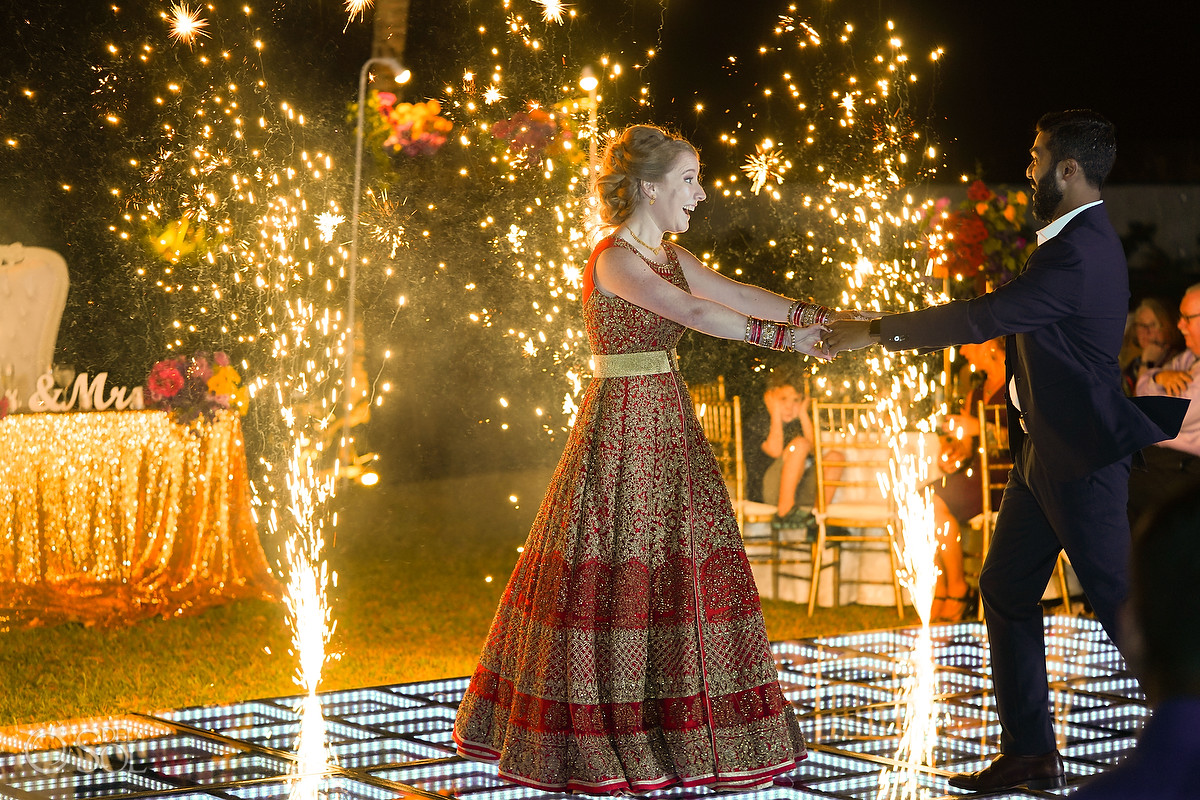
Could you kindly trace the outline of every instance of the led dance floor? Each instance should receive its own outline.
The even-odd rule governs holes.
[[[178,710],[156,716],[132,715],[22,732],[0,741],[0,797],[21,800],[81,798],[160,798],[174,800],[288,799],[299,701],[293,697]],[[896,752],[904,707],[899,698],[916,629],[904,628],[773,644],[781,680],[799,715],[811,752],[806,762],[755,798],[786,800],[809,798],[877,798],[879,773]],[[451,735],[456,706],[468,679],[454,679],[326,693],[321,698],[336,766],[322,781],[319,800],[372,800],[405,796],[499,800],[554,796],[505,783],[491,766],[462,760],[454,754]],[[1099,624],[1086,618],[1046,617],[1048,657],[1059,746],[1068,770],[1068,791],[1082,779],[1113,765],[1132,744],[1148,713],[1143,696]],[[933,627],[938,674],[939,730],[935,769],[922,775],[930,797],[948,796],[947,774],[978,769],[995,754],[999,731],[991,703],[984,626],[973,622]],[[654,794],[663,797],[714,796],[707,790],[674,790]],[[1055,793],[1016,791],[998,797],[1049,797]]]

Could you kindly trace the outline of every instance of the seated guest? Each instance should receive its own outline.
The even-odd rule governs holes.
[[[1200,797],[1200,595],[1195,589],[1200,580],[1200,483],[1194,482],[1182,486],[1161,505],[1153,508],[1135,525],[1131,559],[1131,594],[1123,614],[1124,649],[1147,694],[1152,710],[1135,750],[1110,771],[1085,784],[1073,797],[1079,800],[1177,800]]]
[[[1135,468],[1131,471],[1129,491],[1129,514],[1132,522],[1147,508],[1157,503],[1177,485],[1188,480],[1189,476],[1200,476],[1200,401],[1200,310],[1200,283],[1188,288],[1181,302],[1178,328],[1183,335],[1185,349],[1158,367],[1142,369],[1135,390],[1138,396],[1170,396],[1192,399],[1178,437],[1142,450],[1146,463],[1146,469]]]
[[[776,369],[768,373],[766,388],[763,395],[763,406],[748,412],[743,422],[743,443],[747,499],[777,506],[776,523],[779,527],[808,527],[816,494],[816,475],[812,468],[813,430],[809,398],[804,390],[802,377],[792,371]],[[830,453],[830,458],[841,458],[837,453]],[[829,489],[827,493],[827,500],[834,490]],[[830,470],[826,475],[836,479]]]
[[[1173,314],[1162,302],[1153,298],[1142,299],[1130,316],[1130,322],[1119,358],[1127,394],[1135,395],[1137,381],[1144,370],[1162,367],[1167,361],[1183,350],[1183,341]]]
[[[1005,360],[1005,343],[1002,337],[979,344],[965,344],[959,350],[971,367],[971,385],[959,413],[946,416],[949,433],[943,434],[940,466],[944,475],[934,484],[933,505],[938,541],[937,561],[939,570],[931,616],[934,621],[956,621],[965,617],[973,603],[965,575],[961,533],[963,526],[983,511],[983,481],[978,450],[980,432],[976,408],[980,399],[988,404],[1004,404]],[[1000,497],[993,498],[993,508],[998,507]]]

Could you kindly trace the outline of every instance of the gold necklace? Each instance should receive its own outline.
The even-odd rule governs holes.
[[[652,252],[656,257],[660,253],[662,246],[661,239],[658,247],[652,246],[640,239],[632,230],[627,227],[626,230],[633,238],[636,242]]]

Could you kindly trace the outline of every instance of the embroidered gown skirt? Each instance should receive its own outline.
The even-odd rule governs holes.
[[[797,720],[779,685],[752,576],[723,479],[678,372],[591,380],[577,419],[495,617],[479,663],[458,711],[453,737],[461,755],[497,764],[506,779],[543,790],[620,794],[639,793],[674,785],[743,789],[764,787],[807,755]],[[673,349],[684,328],[624,301],[595,291],[585,298],[585,320],[594,353],[630,353]],[[667,278],[687,288],[673,252],[668,265],[651,264]]]

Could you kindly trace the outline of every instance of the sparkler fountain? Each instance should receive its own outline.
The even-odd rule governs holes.
[[[946,299],[925,280],[925,248],[920,230],[930,205],[915,187],[937,173],[937,150],[913,118],[912,93],[917,77],[891,22],[887,22],[885,43],[869,61],[854,59],[855,25],[799,16],[794,3],[774,28],[780,44],[758,48],[761,54],[785,60],[778,89],[768,84],[738,127],[721,136],[731,148],[752,135],[761,137],[741,170],[750,181],[749,191],[743,191],[736,173],[714,184],[725,195],[775,220],[765,256],[789,282],[807,278],[817,299],[840,296],[840,306],[872,311],[908,310]],[[880,491],[897,502],[900,524],[893,537],[900,545],[901,577],[922,622],[905,677],[903,728],[894,764],[879,775],[879,797],[921,797],[921,773],[934,764],[936,733],[936,684],[929,621],[937,574],[935,525],[926,488],[929,456],[923,451],[944,382],[936,361],[906,354],[869,352],[840,357],[831,364],[815,366],[817,391],[829,398],[873,401],[891,439],[891,474],[881,475]],[[800,132],[790,143],[780,130],[760,130],[757,120],[777,116],[790,120],[782,129]],[[845,72],[830,71],[831,47],[846,58]],[[802,87],[799,75],[814,76],[811,92]],[[818,59],[816,65],[792,64],[791,57]],[[826,269],[825,275],[802,262],[815,260]],[[763,114],[763,104],[776,114]],[[930,54],[935,64],[942,53]]]
[[[186,77],[169,83],[169,96],[157,99],[164,118],[158,139],[145,135],[154,151],[131,160],[142,167],[140,181],[129,190],[121,239],[135,243],[164,226],[194,230],[190,239],[160,248],[166,263],[155,283],[173,300],[175,339],[168,347],[185,348],[185,339],[235,337],[244,355],[242,369],[258,371],[250,386],[258,428],[265,442],[285,442],[265,449],[259,459],[261,478],[254,485],[256,506],[264,511],[270,540],[281,542],[287,579],[285,599],[297,666],[295,680],[303,692],[292,798],[315,799],[330,760],[317,692],[333,628],[326,587],[337,579],[324,560],[325,528],[337,520],[329,516],[328,503],[335,493],[336,453],[327,441],[340,406],[352,401],[353,294],[345,318],[334,303],[346,271],[347,252],[331,240],[342,220],[332,156],[304,149],[306,117],[289,103],[273,101],[266,81],[252,75],[264,42],[240,43],[234,21],[200,19],[200,11],[177,4],[168,18],[172,39],[189,47],[195,62],[183,67]],[[220,38],[222,49],[208,47],[208,36]],[[196,315],[201,286],[207,290]],[[184,86],[200,86],[192,97]]]

